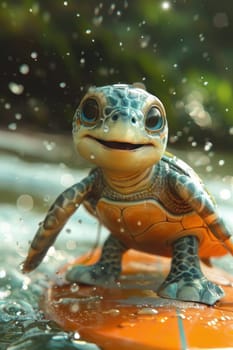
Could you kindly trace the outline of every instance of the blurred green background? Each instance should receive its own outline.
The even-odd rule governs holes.
[[[88,1],[78,0],[15,1],[0,1],[0,51],[0,127],[12,131],[41,131],[51,133],[70,133],[73,113],[81,97],[90,85],[102,85],[120,82],[124,83],[143,82],[149,91],[159,97],[165,103],[170,129],[170,144],[176,146],[189,144],[193,146],[210,142],[228,151],[233,143],[233,66],[232,23],[233,17],[232,2],[228,0],[198,0],[192,1],[178,0],[168,1],[146,0]]]

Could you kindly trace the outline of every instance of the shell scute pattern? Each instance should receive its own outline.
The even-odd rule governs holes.
[[[106,97],[106,105],[104,109],[104,115],[109,116],[116,112],[121,111],[125,109],[129,109],[129,108],[133,110],[140,111],[144,101],[145,101],[145,96],[139,92],[133,91],[135,92],[132,92],[126,89],[115,89],[110,86],[100,90],[103,92]]]

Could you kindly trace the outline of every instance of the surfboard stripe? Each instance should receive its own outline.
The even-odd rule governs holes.
[[[178,324],[179,335],[181,344],[181,350],[187,350],[188,348],[187,349],[187,344],[185,332],[183,321],[182,317],[179,310],[177,309],[176,308],[176,312]]]

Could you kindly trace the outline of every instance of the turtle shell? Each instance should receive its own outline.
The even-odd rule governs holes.
[[[177,177],[181,176],[185,179],[183,187],[190,186],[194,194],[202,196],[209,202],[213,210],[213,215],[217,217],[216,204],[213,198],[204,186],[200,178],[191,167],[181,160],[169,153],[165,153],[159,163],[154,168],[154,173],[153,186],[145,191],[123,197],[119,196],[109,188],[102,193],[96,207],[97,218],[109,229],[111,233],[124,243],[127,247],[154,254],[165,256],[172,256],[172,245],[174,241],[184,236],[192,235],[197,237],[199,241],[199,255],[203,258],[208,258],[212,256],[221,256],[226,254],[228,250],[233,251],[233,246],[227,236],[222,235],[224,243],[217,238],[212,232],[205,220],[194,210],[188,201],[183,199],[175,193],[174,189]]]
[[[100,220],[110,231],[116,237],[128,247],[149,253],[165,256],[172,256],[172,243],[179,238],[190,235],[195,235],[198,239],[200,243],[200,249],[199,253],[201,258],[207,258],[213,256],[220,256],[226,254],[226,250],[220,241],[216,239],[199,215],[192,211],[183,215],[174,215],[169,212],[158,202],[154,199],[147,200],[143,200],[136,202],[128,202],[123,203],[109,200],[102,198],[97,205],[97,213]]]

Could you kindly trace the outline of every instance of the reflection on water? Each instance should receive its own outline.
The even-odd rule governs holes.
[[[54,349],[58,348],[69,349],[97,349],[96,345],[80,343],[72,334],[68,334],[59,329],[54,323],[44,319],[42,313],[38,307],[39,296],[58,267],[68,260],[92,246],[97,236],[97,222],[81,208],[73,216],[63,230],[56,243],[55,247],[51,247],[44,261],[38,269],[29,275],[22,275],[20,271],[20,265],[26,254],[28,247],[28,243],[34,235],[38,224],[43,218],[49,206],[56,196],[67,187],[78,181],[88,173],[88,167],[80,168],[80,160],[78,164],[79,170],[71,162],[73,155],[68,151],[64,152],[63,141],[59,149],[59,141],[48,141],[38,138],[34,142],[46,152],[37,155],[35,146],[30,148],[30,142],[15,148],[11,145],[10,153],[5,150],[1,153],[0,189],[1,196],[0,211],[0,233],[1,237],[0,258],[0,349],[18,350],[33,349]],[[208,188],[214,195],[220,206],[220,211],[227,222],[233,228],[232,206],[233,202],[233,179],[230,172],[231,162],[226,156],[207,157],[206,151],[198,152],[175,152],[198,169],[206,179]],[[233,259],[227,256],[217,262],[225,266],[233,273]],[[100,244],[105,238],[107,233],[102,230]],[[52,150],[46,146],[53,144]]]

